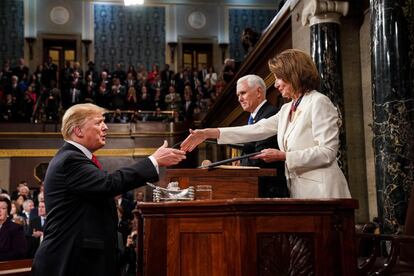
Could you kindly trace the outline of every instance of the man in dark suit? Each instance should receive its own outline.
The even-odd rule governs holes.
[[[27,232],[26,235],[27,237],[29,250],[28,251],[28,257],[33,258],[36,251],[40,244],[41,240],[43,240],[43,231],[46,220],[46,212],[45,205],[44,201],[40,201],[38,207],[38,215],[30,219]]]
[[[163,70],[161,72],[161,78],[162,86],[164,87],[168,87],[171,83],[174,77],[174,73],[170,68],[169,64],[165,64],[165,66]]]
[[[62,133],[66,142],[50,162],[45,176],[44,189],[47,217],[47,221],[44,230],[44,238],[37,251],[33,263],[32,276],[49,275],[59,276],[94,275],[112,276],[118,274],[117,259],[117,213],[114,200],[114,196],[154,181],[158,181],[158,168],[162,166],[168,166],[176,164],[185,158],[185,153],[179,150],[168,148],[166,142],[150,156],[127,167],[119,169],[110,174],[103,170],[93,153],[105,145],[106,132],[108,128],[104,121],[104,109],[92,104],[78,104],[68,109],[62,118]]]
[[[278,112],[278,109],[270,104],[266,99],[266,85],[262,78],[256,75],[246,75],[238,80],[236,90],[239,102],[244,111],[246,111],[250,113],[248,124],[253,124],[262,119],[271,117]],[[286,179],[284,173],[284,162],[277,162],[267,163],[260,159],[243,159],[240,165],[247,166],[254,166],[262,168],[276,168],[277,172],[277,176],[263,176],[259,177],[259,197],[288,197],[289,193],[287,188]],[[274,148],[278,149],[277,137],[276,135],[264,140],[249,143],[245,143],[243,147],[243,154],[247,154],[260,151],[269,148]]]
[[[29,77],[29,68],[25,65],[25,61],[24,58],[20,58],[18,64],[15,68],[12,69],[13,73],[13,75],[16,75],[20,81],[26,81]]]

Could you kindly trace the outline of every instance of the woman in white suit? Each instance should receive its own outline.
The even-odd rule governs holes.
[[[285,172],[291,197],[296,198],[349,198],[350,194],[347,182],[336,160],[339,141],[338,112],[328,97],[316,91],[319,86],[319,75],[314,63],[309,55],[299,50],[290,49],[284,51],[269,61],[269,68],[275,78],[275,86],[280,92],[284,98],[291,98],[292,101],[283,105],[278,113],[267,119],[261,120],[255,124],[238,127],[218,128],[212,128],[196,130],[190,130],[190,134],[181,146],[182,150],[191,151],[206,139],[210,138],[217,139],[219,144],[234,143],[242,143],[265,139],[277,133],[280,150],[272,149],[265,149],[259,154],[253,157],[262,159],[267,162],[272,162],[281,160],[285,161]]]

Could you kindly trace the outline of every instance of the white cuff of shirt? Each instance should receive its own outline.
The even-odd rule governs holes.
[[[149,156],[150,161],[152,162],[157,172],[158,175],[159,173],[159,167],[158,163],[154,157],[153,156]]]

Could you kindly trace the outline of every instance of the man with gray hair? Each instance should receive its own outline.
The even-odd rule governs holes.
[[[29,199],[26,199],[23,203],[22,208],[23,206],[23,208],[20,214],[25,220],[26,221],[26,225],[28,225],[30,220],[30,215],[31,211],[34,207],[34,203],[33,200]]]
[[[266,85],[263,79],[256,75],[247,75],[238,79],[236,91],[239,102],[243,110],[250,113],[248,124],[254,124],[262,119],[271,117],[278,112],[277,108],[269,103],[266,99]],[[276,168],[277,172],[277,177],[265,176],[259,177],[259,197],[288,197],[289,193],[287,187],[284,171],[284,162],[280,161],[276,162],[267,163],[260,159],[243,159],[240,165],[249,166],[255,166],[263,168]],[[243,154],[247,154],[260,151],[264,149],[271,148],[279,149],[277,141],[277,134],[264,140],[246,143],[243,145]]]

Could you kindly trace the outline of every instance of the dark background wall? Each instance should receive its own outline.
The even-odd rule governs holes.
[[[18,60],[19,58],[23,56],[24,50],[24,17],[23,0],[1,0],[0,3],[0,60],[1,64],[4,60],[9,59],[14,65]]]
[[[153,63],[157,64],[162,67],[165,62],[165,8],[161,7],[126,7],[119,5],[104,5],[94,4],[94,11],[95,37],[95,62],[100,68],[104,63],[109,65],[109,68],[114,68],[116,63],[121,62],[125,66],[134,65],[136,69],[138,64],[143,64],[149,69]]]
[[[256,32],[262,33],[277,13],[277,10],[270,10],[248,9],[229,9],[229,37],[230,43],[229,45],[230,57],[237,61],[241,61],[244,59],[245,53],[240,40],[241,35],[244,29],[248,27],[252,28]]]

